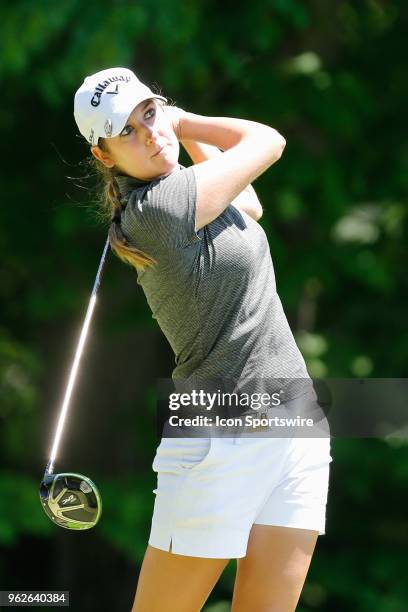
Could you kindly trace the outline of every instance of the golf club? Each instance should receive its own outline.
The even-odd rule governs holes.
[[[110,244],[108,238],[106,242],[97,273],[93,289],[78,343],[65,394],[61,411],[58,422],[51,454],[39,490],[40,500],[45,512],[53,522],[64,528],[74,530],[82,530],[89,529],[96,525],[100,517],[102,508],[102,501],[96,485],[87,477],[79,474],[67,472],[54,474],[54,466],[57,453],[81,357],[85,343],[96,300],[96,296],[100,283],[103,269]]]

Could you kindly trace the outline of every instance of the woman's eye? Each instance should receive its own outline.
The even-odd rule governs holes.
[[[154,107],[152,107],[146,111],[145,116],[144,114],[145,119],[149,119],[155,116],[156,111]],[[122,136],[126,136],[130,134],[130,132],[134,129],[131,125],[127,125],[122,131],[120,135]]]
[[[148,118],[150,118],[154,116],[155,112],[155,108],[153,107],[149,108],[145,114],[145,117]],[[149,113],[153,113],[151,114],[149,116]]]
[[[127,136],[130,132],[126,130],[131,130],[133,129],[132,126],[128,125],[122,130],[121,135],[122,136]]]

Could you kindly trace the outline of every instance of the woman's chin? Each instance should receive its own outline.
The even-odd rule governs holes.
[[[144,172],[142,172],[138,169],[133,168],[128,171],[124,172],[124,174],[138,178],[145,181],[153,180],[156,178],[170,174],[174,171],[179,170],[178,156],[173,153],[175,152],[170,152],[166,155],[161,153],[150,159],[149,168],[146,167]]]
[[[163,157],[160,164],[158,164],[158,168],[160,168],[160,173],[163,174],[169,174],[178,169],[179,168],[179,164],[178,159],[173,156],[169,156],[167,157]]]

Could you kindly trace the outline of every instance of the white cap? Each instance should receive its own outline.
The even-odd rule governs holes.
[[[166,98],[155,94],[145,85],[141,82],[131,70],[121,67],[103,70],[85,78],[84,82],[75,94],[74,105],[74,117],[80,132],[91,145],[97,145],[99,137],[107,138],[115,137],[121,132],[134,108],[140,103],[150,98],[157,98],[167,102]]]

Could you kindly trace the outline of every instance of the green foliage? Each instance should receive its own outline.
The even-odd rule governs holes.
[[[145,552],[147,539],[149,535],[154,498],[153,489],[153,478],[141,477],[136,478],[124,477],[107,482],[102,482],[100,489],[104,505],[104,517],[100,524],[100,532],[106,539],[110,541],[134,562],[141,563]]]
[[[170,0],[81,1],[19,0],[0,7],[0,77],[3,84],[0,117],[3,139],[0,221],[1,268],[0,273],[0,459],[0,544],[10,549],[29,533],[52,543],[56,533],[40,506],[37,489],[61,391],[107,233],[92,213],[94,180],[82,178],[87,147],[78,135],[73,116],[73,94],[86,75],[108,66],[123,65],[134,69],[143,80],[187,110],[208,115],[232,115],[268,123],[283,132],[288,142],[283,158],[255,183],[265,211],[261,222],[269,238],[281,299],[312,376],[345,377],[352,376],[404,377],[408,355],[405,330],[407,292],[406,260],[408,148],[403,133],[407,92],[406,40],[407,8],[401,0],[390,3],[379,0],[304,3],[292,0],[174,2]],[[157,377],[170,375],[173,355],[160,336],[132,272],[112,257],[102,284],[92,330],[100,342],[90,339],[72,415],[71,436],[75,433],[73,461],[80,446],[78,427],[88,432],[87,449],[78,453],[78,464],[97,462],[105,508],[98,533],[131,563],[140,563],[147,539],[152,507],[152,473],[147,459],[154,451],[151,390]],[[335,440],[327,536],[321,539],[298,610],[346,610],[397,612],[406,608],[406,582],[401,574],[407,529],[403,500],[407,485],[407,446],[393,441]],[[216,598],[208,603],[208,611],[225,610],[234,575],[229,570]],[[115,442],[99,455],[94,441],[109,435]]]
[[[12,471],[2,471],[0,473],[0,546],[10,547],[17,542],[20,537],[27,534],[46,537],[50,535],[55,528],[49,520],[44,520],[46,516],[39,501],[39,497],[38,492],[39,484],[29,477]]]

